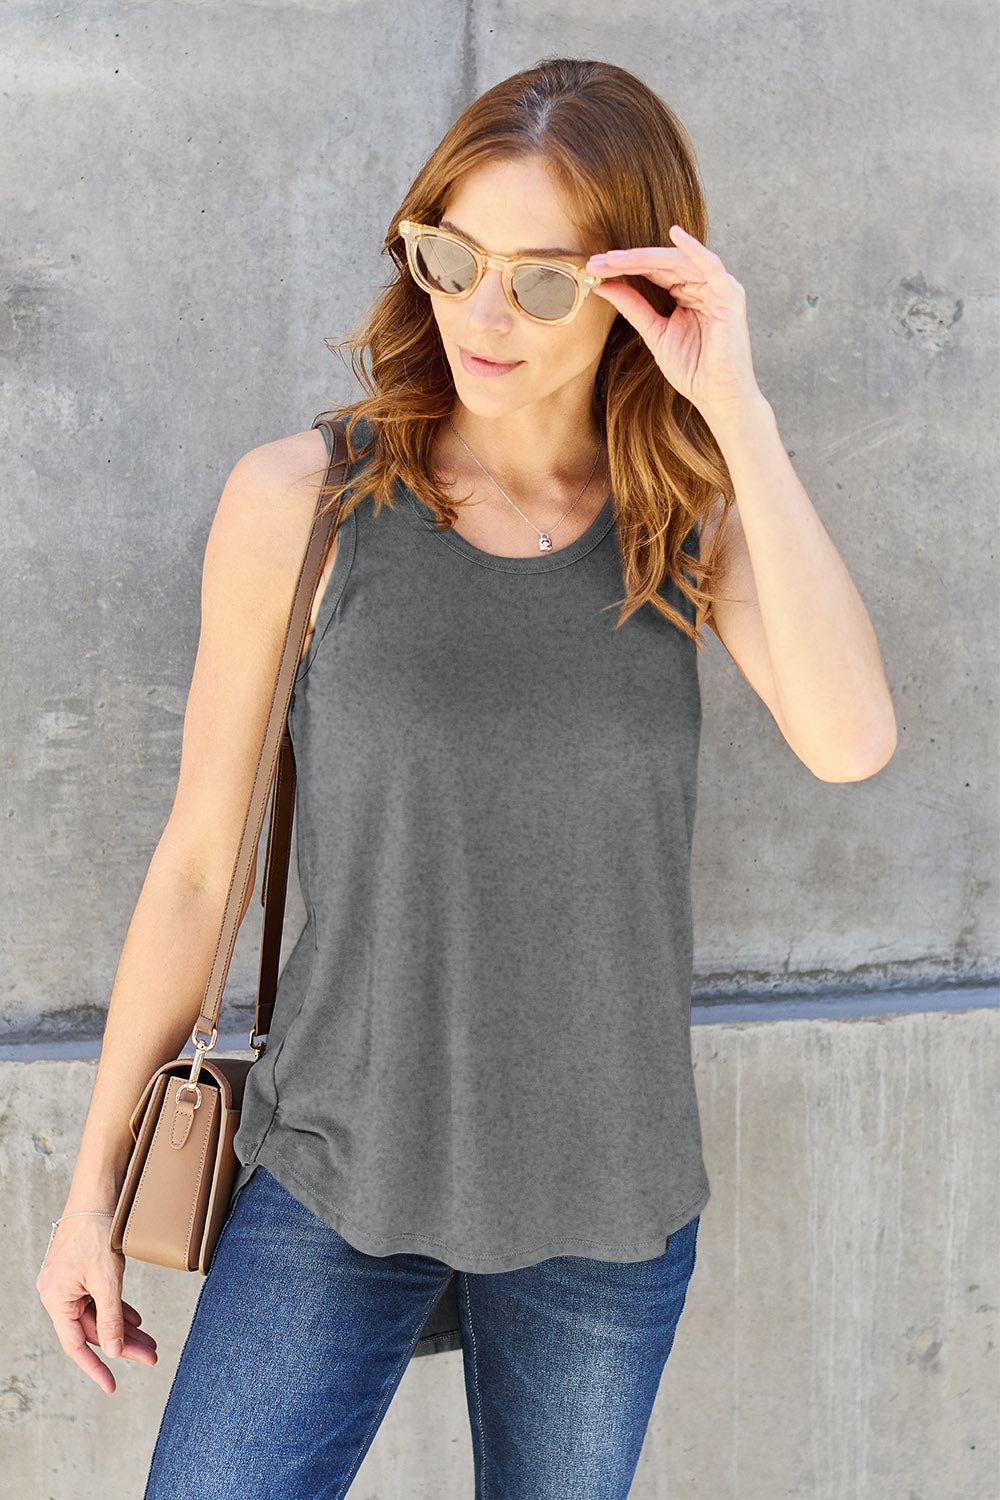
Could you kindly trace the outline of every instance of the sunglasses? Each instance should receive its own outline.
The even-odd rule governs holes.
[[[489,266],[499,267],[504,294],[512,307],[533,321],[550,325],[565,324],[573,318],[591,289],[603,280],[566,261],[541,259],[530,256],[508,257],[487,253],[449,230],[403,220],[397,226],[405,244],[408,265],[413,278],[423,290],[459,299],[471,295]]]

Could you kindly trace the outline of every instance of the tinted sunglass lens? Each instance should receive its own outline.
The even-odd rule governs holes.
[[[572,310],[576,297],[576,282],[572,277],[552,267],[527,265],[519,267],[514,273],[511,284],[518,303],[525,312],[544,320],[557,319],[565,316]]]
[[[431,288],[442,293],[453,294],[464,292],[475,281],[476,263],[470,252],[458,243],[437,235],[422,235],[416,242],[415,259],[420,274]]]

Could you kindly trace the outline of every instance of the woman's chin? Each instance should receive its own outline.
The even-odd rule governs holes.
[[[525,404],[523,392],[516,392],[505,382],[493,379],[481,380],[469,376],[460,369],[457,376],[453,373],[453,381],[458,402],[471,413],[484,417],[497,417],[508,414]]]

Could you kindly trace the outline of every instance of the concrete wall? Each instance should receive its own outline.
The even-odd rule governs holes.
[[[831,788],[804,771],[718,645],[704,653],[705,732],[695,856],[698,991],[706,999],[980,981],[996,972],[995,410],[995,33],[979,0],[924,3],[620,0],[618,4],[425,0],[419,7],[334,0],[8,1],[0,15],[0,424],[4,573],[0,851],[0,1042],[30,1039],[45,1053],[94,1048],[130,911],[172,798],[198,623],[199,572],[205,539],[227,470],[248,447],[302,427],[351,386],[323,343],[346,333],[379,288],[382,229],[421,160],[459,109],[486,85],[548,53],[603,56],[636,70],[674,105],[697,144],[712,216],[711,242],[747,288],[757,371],[798,469],[871,607],[902,728],[895,760],[870,783]],[[712,1495],[713,1500],[991,1500],[996,1492],[996,1128],[996,1011],[876,1020],[719,1023],[694,1030],[713,1201],[705,1215],[698,1271],[640,1465],[636,1496]],[[72,1167],[94,1064],[0,1061],[0,1252],[16,1273],[0,1356],[0,1407],[16,1500],[136,1497],[198,1281],[130,1266],[130,1287],[163,1344],[157,1371],[127,1369],[111,1404],[58,1352],[30,1285]],[[355,1487],[360,1496],[468,1495],[471,1462],[458,1353],[413,1364]],[[257,917],[251,913],[232,968],[225,1023],[239,1032],[256,975]],[[288,939],[302,917],[292,889]]]
[[[703,1214],[696,1271],[657,1399],[631,1494],[633,1500],[699,1496],[735,1500],[995,1500],[1000,1474],[1000,1397],[996,1359],[1000,1217],[997,1176],[1000,1011],[978,1010],[854,1019],[695,1025],[692,1036],[712,1200]],[[27,1277],[16,1279],[3,1317],[0,1394],[5,1494],[12,1500],[137,1500],[201,1277],[129,1262],[124,1286],[161,1349],[156,1369],[116,1364],[119,1391],[108,1399],[61,1354]],[[5,1264],[37,1269],[70,1172],[94,1066],[93,1062],[1,1062],[0,1253]],[[467,1500],[472,1496],[472,1455],[461,1351],[411,1361],[350,1493],[359,1500]]]
[[[698,983],[706,993],[981,978],[996,971],[996,716],[993,486],[988,476],[995,445],[995,202],[988,88],[997,49],[979,0],[908,4],[624,1],[608,22],[606,5],[425,1],[418,7],[319,0],[237,6],[160,0],[95,5],[9,0],[0,19],[0,162],[8,189],[0,277],[5,585],[3,676],[2,1028],[12,1035],[97,1031],[135,896],[171,803],[198,624],[199,573],[205,538],[227,470],[246,448],[303,426],[351,385],[322,340],[344,334],[373,297],[386,266],[377,253],[384,225],[420,161],[464,102],[504,74],[549,52],[603,55],[637,70],[677,108],[699,150],[712,216],[712,242],[747,288],[758,372],[799,470],[858,581],[882,641],[901,726],[901,748],[886,771],[862,786],[827,787],[800,766],[717,642],[704,659],[706,715],[695,874]],[[231,1004],[246,1000],[256,979],[256,921],[242,937],[230,984]]]

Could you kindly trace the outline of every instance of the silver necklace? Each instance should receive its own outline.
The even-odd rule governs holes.
[[[539,552],[552,550],[552,535],[583,497],[593,478],[603,446],[603,434],[600,440],[594,462],[588,478],[576,499],[556,524],[550,531],[540,531],[511,499],[476,456],[457,430],[449,414],[448,420],[452,430],[472,459],[508,502],[536,532],[539,537]]]

